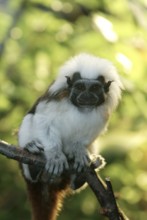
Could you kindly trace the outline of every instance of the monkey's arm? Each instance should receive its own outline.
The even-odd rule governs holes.
[[[53,174],[61,174],[63,170],[64,169],[68,169],[68,164],[65,156],[62,151],[62,145],[60,136],[57,130],[54,126],[50,126],[50,123],[47,117],[41,114],[35,113],[36,114],[32,114],[28,113],[25,117],[20,127],[18,138],[20,147],[24,148],[30,152],[34,153],[35,154],[39,154],[44,155],[46,160],[46,164],[45,168],[48,173]],[[36,170],[34,166],[30,166],[23,164],[23,169],[25,177],[30,180],[36,180],[36,179],[38,175],[38,170]],[[34,177],[33,179],[31,178]]]

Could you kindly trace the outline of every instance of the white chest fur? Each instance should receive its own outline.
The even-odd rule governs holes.
[[[79,142],[85,145],[89,145],[103,130],[104,129],[106,124],[106,120],[104,119],[102,110],[101,108],[92,110],[93,111],[80,111],[74,106],[69,103],[65,100],[61,100],[63,101],[57,102],[54,101],[47,104],[43,102],[40,103],[37,108],[37,114],[42,116],[46,118],[46,122],[47,130],[50,130],[50,127],[53,127],[54,129],[60,137],[63,144],[63,145],[74,144],[75,142]]]

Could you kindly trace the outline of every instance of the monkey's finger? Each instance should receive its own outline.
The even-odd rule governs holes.
[[[59,174],[57,173],[61,174],[64,170],[68,170],[69,168],[67,161],[66,160],[64,161],[59,163],[58,166],[55,167],[54,172],[54,173]]]
[[[75,161],[73,168],[76,170],[78,170],[81,165],[80,166],[81,162],[77,161]]]
[[[52,174],[54,170],[54,163],[50,163],[49,165],[48,163],[48,170],[47,168],[48,173]]]
[[[44,149],[42,147],[38,146],[37,147],[40,152],[44,152]]]
[[[87,166],[89,166],[91,161],[90,162],[90,158],[87,156],[86,155],[83,159],[83,163]]]
[[[69,165],[66,159],[64,162],[64,168],[65,170],[69,170]]]
[[[84,167],[80,164],[77,169],[78,172],[81,172],[83,168]]]
[[[58,166],[58,170],[57,173],[60,174],[63,172],[63,163],[62,163]]]
[[[61,168],[62,164],[56,163],[56,165],[54,167],[53,174],[57,175],[58,173],[58,175],[63,171],[61,170],[62,166]]]

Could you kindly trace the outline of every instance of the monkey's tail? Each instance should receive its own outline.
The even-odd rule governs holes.
[[[67,183],[64,182],[59,184],[49,184],[41,182],[39,182],[33,183],[27,180],[26,180],[29,198],[30,200],[32,212],[32,220],[56,220],[58,213],[62,207],[64,197],[66,196],[68,189],[67,190],[68,186]]]

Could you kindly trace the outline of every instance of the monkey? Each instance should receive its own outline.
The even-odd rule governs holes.
[[[51,197],[51,193],[58,194],[65,192],[68,184],[69,187],[73,176],[68,175],[66,182],[64,177],[58,185],[50,183],[48,187],[44,187],[44,184],[41,178],[42,171],[48,175],[50,179],[55,176],[61,177],[65,171],[70,170],[71,165],[74,172],[80,174],[85,167],[89,165],[91,161],[90,156],[90,151],[93,141],[107,129],[109,119],[112,113],[116,108],[121,98],[121,90],[123,89],[123,85],[115,67],[111,62],[103,58],[97,57],[93,55],[85,53],[82,53],[70,59],[60,68],[59,73],[55,81],[49,86],[47,90],[35,103],[25,116],[19,128],[18,137],[19,146],[24,149],[34,154],[38,154],[43,156],[46,164],[43,170],[37,168],[35,165],[31,166],[26,164],[22,164],[23,175],[28,185],[28,189],[30,194],[30,198],[35,200],[34,206],[37,206],[38,193],[41,197],[46,194],[44,201],[49,201],[47,196]],[[38,217],[35,212],[33,220],[50,219],[55,219],[55,213],[52,217],[47,214],[48,217]],[[56,209],[55,205],[52,210]],[[42,206],[43,202],[39,202]],[[55,211],[50,210],[51,213]]]

